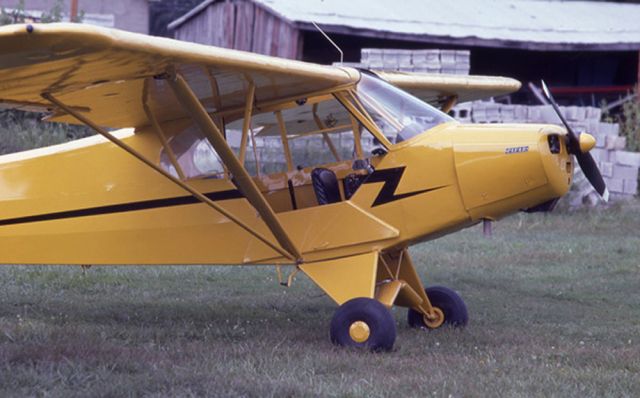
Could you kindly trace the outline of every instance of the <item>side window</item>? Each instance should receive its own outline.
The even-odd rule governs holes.
[[[200,132],[197,127],[192,125],[170,139],[168,143],[176,158],[177,162],[186,178],[208,177],[221,178],[224,176],[224,167],[222,162],[209,142]],[[171,161],[170,157],[163,148],[160,155],[160,166],[176,177],[178,177],[178,173]]]
[[[274,129],[272,123],[266,124],[263,116],[270,116],[271,122],[275,120],[273,114],[268,114],[253,116],[245,150],[244,166],[248,173],[253,176],[259,175],[266,175],[287,172],[287,167],[282,140],[277,129]],[[239,156],[241,144],[243,119],[231,122],[226,128],[226,135],[227,141],[232,150]]]
[[[254,176],[259,169],[260,174],[270,174],[288,171],[285,144],[289,148],[293,169],[311,167],[357,158],[356,141],[357,136],[364,156],[368,156],[374,144],[373,136],[357,122],[353,122],[351,116],[338,101],[331,96],[324,96],[310,99],[301,99],[294,103],[284,104],[280,114],[286,130],[286,138],[283,143],[281,128],[278,119],[278,111],[253,115],[245,153],[245,168]],[[240,152],[242,129],[242,118],[227,125],[227,140],[236,153]],[[353,134],[356,127],[358,134]]]
[[[354,140],[353,125],[350,115],[337,100],[331,98],[313,104],[307,103],[296,108],[288,109],[282,112],[285,122],[294,166],[302,168],[356,158]]]

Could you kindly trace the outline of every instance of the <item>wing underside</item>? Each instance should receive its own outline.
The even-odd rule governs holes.
[[[347,70],[266,56],[79,24],[49,24],[44,25],[13,25],[0,28],[0,48],[4,49],[0,62],[0,104],[5,107],[34,111],[50,111],[52,106],[41,98],[42,93],[51,93],[61,101],[81,111],[99,125],[116,128],[141,126],[149,123],[143,108],[144,98],[161,121],[178,119],[186,116],[165,82],[157,78],[172,67],[185,78],[207,110],[213,112],[223,109],[244,108],[249,84],[256,86],[256,104],[298,96],[352,82],[357,73]],[[72,118],[61,113],[50,120],[78,123]]]
[[[84,24],[13,25],[0,28],[0,48],[4,49],[0,62],[0,107],[53,113],[48,120],[72,123],[78,123],[76,119],[56,109],[40,96],[44,93],[54,94],[60,101],[80,111],[99,125],[112,128],[137,127],[150,124],[144,109],[145,101],[160,122],[184,118],[186,114],[161,76],[169,70],[175,70],[183,76],[208,111],[212,113],[223,110],[243,109],[246,102],[246,94],[251,84],[255,86],[255,109],[259,111],[260,105],[279,100],[302,98],[310,94],[357,82],[360,73],[353,69],[320,65],[278,58],[85,25]],[[379,72],[382,78],[434,105],[440,105],[453,95],[461,102],[509,93],[520,88],[519,82],[509,78],[477,76],[461,76]]]

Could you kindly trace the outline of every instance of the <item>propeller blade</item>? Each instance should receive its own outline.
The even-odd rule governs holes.
[[[578,162],[582,170],[586,177],[594,188],[601,196],[607,203],[609,198],[609,193],[605,183],[595,161],[590,153],[582,153],[580,152],[575,154]]]
[[[545,96],[564,125],[567,130],[569,139],[568,144],[568,151],[575,156],[583,172],[590,183],[607,203],[609,199],[609,193],[605,183],[595,161],[590,153],[581,153],[579,142],[579,137],[573,130],[562,114],[560,109],[543,79],[541,82],[543,91]]]
[[[543,91],[545,96],[549,102],[567,130],[569,137],[569,146],[572,153],[576,154],[579,150],[579,139],[577,134],[573,130],[562,114],[560,109],[547,86],[544,80],[541,81]]]

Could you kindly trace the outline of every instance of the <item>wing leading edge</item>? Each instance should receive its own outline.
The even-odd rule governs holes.
[[[410,73],[400,72],[376,72],[379,76],[394,85],[433,105],[441,105],[449,97],[456,96],[459,103],[512,93],[520,89],[521,83],[515,79],[495,76],[484,76]]]

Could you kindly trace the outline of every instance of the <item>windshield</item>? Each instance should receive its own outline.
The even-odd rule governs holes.
[[[440,124],[453,121],[454,119],[410,94],[368,73],[362,73],[361,79],[356,88],[356,96],[384,135],[393,143],[398,143],[417,135]]]

